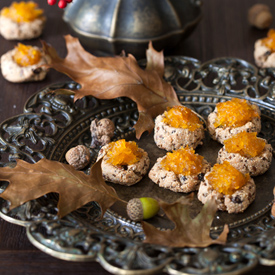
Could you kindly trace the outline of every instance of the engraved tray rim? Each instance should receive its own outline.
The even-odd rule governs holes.
[[[195,271],[199,273],[203,268],[207,274],[214,274],[218,271],[210,265],[217,259],[223,254],[222,262],[223,273],[232,274],[238,270],[241,274],[253,268],[259,263],[267,265],[275,265],[275,258],[274,251],[266,256],[267,245],[260,246],[258,241],[272,238],[273,249],[275,249],[275,223],[272,216],[268,212],[273,202],[270,202],[259,216],[260,221],[256,226],[262,226],[262,234],[257,234],[252,238],[244,238],[237,242],[230,243],[223,247],[215,246],[204,249],[200,248],[193,249],[189,248],[177,249],[164,248],[159,246],[139,244],[139,236],[143,234],[141,226],[122,217],[110,210],[106,212],[105,219],[111,221],[107,227],[103,222],[97,227],[94,222],[91,227],[81,220],[81,215],[69,215],[65,219],[57,220],[49,213],[41,218],[26,219],[24,215],[29,211],[33,211],[35,205],[31,204],[17,212],[10,215],[1,210],[0,215],[6,221],[27,227],[28,239],[38,248],[46,253],[58,258],[73,261],[98,261],[107,271],[116,274],[151,274],[162,271],[172,274],[189,274]],[[212,95],[212,101],[218,98],[223,100],[232,96],[245,98],[255,102],[260,106],[270,109],[270,114],[275,117],[274,83],[271,78],[275,75],[275,71],[271,69],[258,70],[255,66],[241,59],[224,57],[211,60],[202,64],[194,58],[179,56],[165,57],[166,67],[166,79],[173,84],[180,97],[199,97],[193,103],[199,103],[202,96],[208,100]],[[35,161],[43,156],[52,159],[52,154],[58,154],[57,150],[46,153],[44,151],[48,150],[49,144],[56,143],[55,138],[65,138],[67,127],[75,127],[72,121],[73,114],[80,118],[83,125],[91,116],[86,113],[88,103],[84,100],[84,111],[80,108],[64,104],[61,99],[47,96],[49,89],[62,88],[64,84],[75,89],[78,84],[71,82],[50,85],[42,89],[29,98],[25,105],[24,113],[15,117],[6,120],[0,126],[2,150],[8,147],[13,158],[18,158],[22,155],[31,161]],[[87,234],[94,235],[99,234],[98,241],[119,242],[126,246],[126,250],[118,251],[112,246],[112,250],[120,257],[116,261],[109,255],[107,250],[113,245],[102,245],[94,241],[94,245],[101,249],[91,249],[91,252],[81,254],[76,247],[75,235],[70,236],[73,240],[70,248],[56,245],[62,239],[61,235],[55,236],[53,232],[47,233],[54,244],[48,246],[46,237],[42,235],[38,228],[44,226],[49,230],[55,226],[61,230],[68,227],[68,232],[78,229],[87,241]],[[54,125],[52,136],[43,136],[33,132],[28,127],[24,128],[24,137],[36,142],[40,137],[44,146],[40,152],[23,152],[18,149],[19,138],[15,136],[14,131],[21,134],[22,129],[13,129],[13,124],[15,120],[33,119],[38,126],[42,117]],[[223,266],[228,258],[223,255],[234,254],[237,259],[243,258],[247,261],[245,266],[236,260],[232,260],[232,269]],[[136,248],[136,254],[139,258],[136,263],[131,266],[129,255],[125,255],[129,248],[133,249]],[[99,100],[94,99],[95,114],[101,112],[100,116],[108,115]],[[242,76],[245,88],[236,90],[231,87],[236,85],[234,78]],[[216,74],[218,79],[214,79],[211,87],[203,83],[208,73]],[[147,249],[155,250],[165,255],[157,259],[147,256]],[[115,228],[119,224],[122,228],[117,237],[113,231],[105,232],[110,224]],[[68,119],[63,126],[61,120],[56,123],[55,110]],[[38,111],[31,107],[36,105],[40,101],[46,104]],[[135,108],[134,104],[126,99],[126,104],[130,108]],[[11,136],[9,140],[5,140],[5,134],[10,130]],[[180,260],[174,256],[177,253],[181,253],[184,260]],[[91,211],[97,212],[96,204],[91,204]],[[64,149],[59,142],[55,147],[60,146],[60,155]],[[195,259],[190,260],[190,253],[196,255]],[[133,235],[132,229],[134,233],[134,238],[131,242],[128,237]],[[184,85],[180,84],[179,79],[185,79]],[[144,66],[147,62],[143,60],[139,65]],[[200,266],[192,269],[194,262]],[[254,94],[250,97],[250,92],[253,87]],[[260,88],[265,89],[265,93],[259,92]],[[70,95],[67,103],[72,99]],[[125,136],[133,133],[127,132]],[[57,132],[62,132],[58,137]],[[5,187],[1,186],[2,192]]]

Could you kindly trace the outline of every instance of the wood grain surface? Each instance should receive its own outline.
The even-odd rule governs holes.
[[[254,44],[255,40],[265,36],[267,31],[265,30],[258,30],[250,26],[247,19],[247,12],[250,7],[258,1],[252,0],[203,0],[203,18],[198,26],[188,39],[184,41],[174,49],[169,51],[164,51],[164,55],[183,55],[193,57],[204,62],[219,57],[234,57],[243,59],[254,64],[253,53]],[[0,274],[38,274],[42,275],[49,274],[111,274],[106,271],[96,262],[81,263],[75,262],[68,262],[54,258],[40,251],[30,244],[26,236],[25,228],[12,224],[0,219]],[[10,117],[22,113],[23,108],[26,101],[30,96],[47,85],[68,80],[68,77],[51,69],[45,81],[19,84],[8,83],[0,73],[0,120],[1,122]],[[62,20],[63,11],[56,6],[47,6],[47,0],[37,1],[42,9],[43,8],[47,17],[47,22],[45,30],[39,39],[32,40],[27,42],[27,44],[41,46],[40,38],[51,44],[56,48],[61,57],[65,57],[66,53],[66,48],[63,36],[71,32],[68,27]],[[12,49],[17,43],[17,41],[8,41],[0,36],[0,55],[1,55]],[[252,275],[265,274],[275,274],[275,267],[269,267],[259,266],[249,273]],[[275,16],[275,0],[260,1],[270,6],[272,12]],[[0,0],[0,6],[1,10],[5,6],[9,6],[12,1],[8,0]],[[272,25],[275,29],[275,20]]]

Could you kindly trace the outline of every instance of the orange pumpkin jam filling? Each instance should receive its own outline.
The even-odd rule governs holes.
[[[227,152],[232,153],[236,153],[240,154],[240,155],[248,158],[255,157],[261,154],[261,153],[265,147],[266,143],[263,139],[257,138],[257,133],[255,132],[249,133],[245,132],[241,132],[228,139],[224,141],[225,148]]]
[[[246,184],[250,178],[251,177],[247,174],[245,175],[240,172],[226,161],[221,164],[215,164],[212,169],[210,173],[205,176],[207,177],[205,177],[215,190],[225,195],[231,195]]]
[[[10,7],[6,7],[2,9],[1,14],[3,16],[9,18],[14,21],[18,23],[25,22],[30,22],[36,19],[42,15],[43,14],[43,10],[42,9],[38,9],[38,5],[34,2],[30,1],[31,2],[24,2],[22,1],[18,3],[17,2],[13,2]]]
[[[191,131],[194,131],[202,126],[202,122],[196,114],[190,109],[186,107],[182,106],[176,106],[171,108],[164,112],[164,115],[163,122],[173,127],[187,129]]]
[[[119,165],[130,165],[135,163],[139,161],[143,155],[140,151],[136,143],[137,142],[131,141],[128,142],[124,140],[126,139],[122,139],[117,141],[109,143],[109,146],[107,154],[108,160],[106,161],[116,166]]]
[[[251,105],[244,99],[233,98],[232,100],[224,102],[218,103],[216,107],[217,107],[217,118],[215,122],[214,123],[214,127],[239,127],[244,125],[251,120],[256,117],[260,117],[254,105]]]
[[[172,171],[176,174],[182,174],[186,176],[193,175],[195,175],[201,172],[203,164],[203,157],[197,154],[195,154],[195,151],[186,147],[184,148],[182,147],[177,150],[173,151],[172,153],[168,152],[165,157],[161,162],[162,167],[168,171]]]
[[[267,47],[273,52],[275,52],[275,29],[270,29],[267,34],[267,37],[263,39],[262,38],[262,43]]]
[[[15,62],[20,66],[27,67],[25,66],[30,66],[36,64],[40,61],[41,57],[41,52],[37,49],[31,46],[23,45],[25,44],[18,43],[18,45],[14,48],[16,49],[15,53],[13,57]]]

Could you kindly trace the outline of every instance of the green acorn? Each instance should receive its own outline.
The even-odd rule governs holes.
[[[134,221],[140,221],[146,219],[148,219],[156,215],[160,209],[159,204],[157,200],[149,197],[144,197],[142,198],[135,198],[130,200],[127,205],[127,213],[130,219]]]

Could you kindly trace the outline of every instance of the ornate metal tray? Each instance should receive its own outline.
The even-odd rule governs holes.
[[[108,271],[115,274],[153,274],[163,271],[169,274],[240,274],[248,271],[259,263],[265,265],[275,265],[275,220],[270,211],[273,201],[273,191],[275,180],[275,164],[273,160],[272,166],[266,174],[255,178],[257,189],[256,199],[244,213],[235,215],[218,212],[210,232],[213,238],[217,236],[225,223],[229,224],[230,230],[227,244],[223,246],[214,245],[207,248],[170,248],[142,243],[144,236],[141,225],[128,220],[126,214],[117,205],[107,211],[103,219],[99,221],[100,210],[96,203],[92,202],[62,219],[56,218],[56,196],[51,194],[25,204],[12,211],[7,212],[7,201],[0,200],[0,214],[3,219],[16,224],[25,226],[30,242],[46,253],[58,258],[73,261],[97,261]],[[134,131],[132,127],[138,118],[138,114],[135,103],[125,97],[112,100],[99,100],[91,97],[87,97],[73,104],[73,97],[66,95],[55,95],[47,92],[62,88],[75,88],[78,84],[72,82],[52,85],[43,89],[32,96],[25,104],[24,113],[4,121],[0,126],[0,134],[1,166],[14,165],[15,159],[20,158],[30,162],[35,162],[42,158],[65,162],[65,153],[72,147],[82,143],[89,147],[91,141],[89,130],[91,119],[107,117],[113,120],[116,126],[115,138],[134,139]],[[254,66],[242,60],[230,58],[223,58],[212,60],[203,64],[196,59],[178,56],[165,58],[165,77],[175,88],[181,103],[188,106],[205,118],[214,108],[217,103],[235,97],[245,98],[257,104],[262,111],[262,132],[259,134],[275,147],[275,70],[269,69],[259,70]],[[159,188],[146,178],[139,183],[131,187],[114,186],[121,198],[128,199],[133,197],[153,194],[165,200],[173,200],[182,195]],[[207,136],[203,146],[196,150],[214,165],[220,145]],[[151,135],[144,134],[139,142],[141,147],[148,151],[152,165],[157,157],[166,153],[154,145]],[[162,228],[170,228],[174,225],[164,218],[156,216],[150,223]],[[191,215],[196,215],[202,206],[195,198],[191,210]],[[1,193],[7,186],[7,182],[0,182]],[[94,163],[98,150],[91,150]],[[145,61],[141,61],[141,66],[145,66]]]

